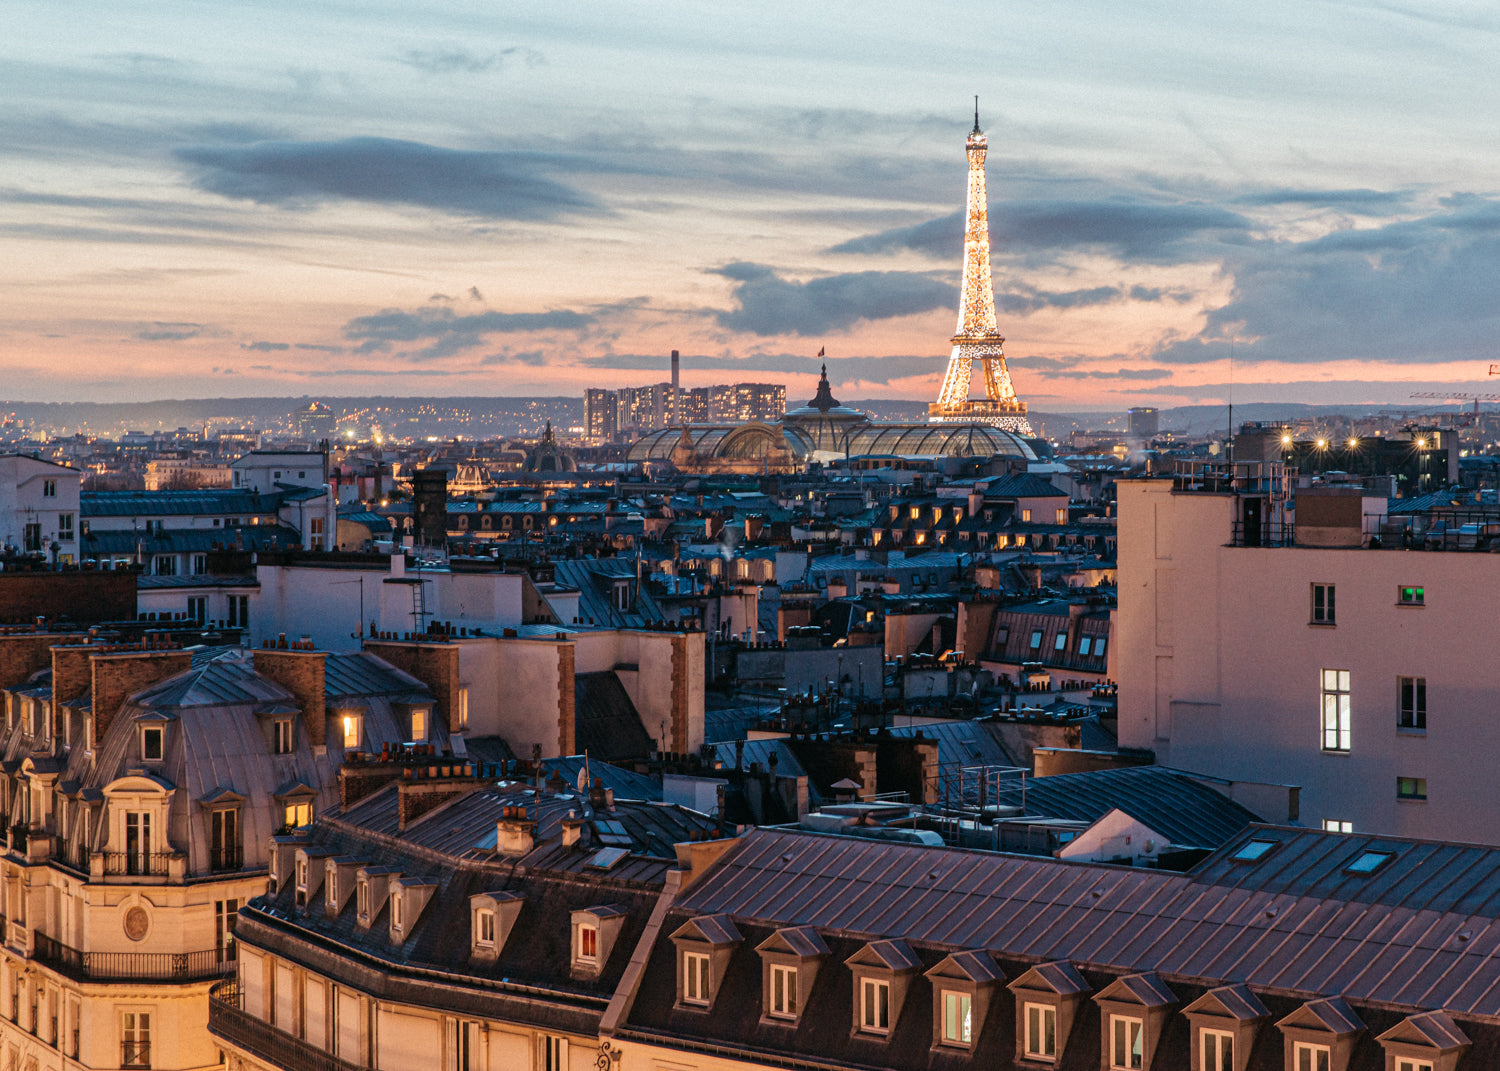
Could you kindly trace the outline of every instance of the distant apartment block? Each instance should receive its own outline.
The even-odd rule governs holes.
[[[1127,411],[1128,427],[1128,436],[1133,439],[1148,440],[1155,437],[1159,430],[1159,418],[1158,409],[1151,407],[1132,407]]]
[[[614,389],[588,388],[584,400],[586,434],[591,441],[606,442],[624,432],[635,434],[664,428],[675,423],[778,421],[786,411],[786,389],[784,384],[741,383],[679,389],[675,395],[677,415],[673,415],[673,392],[670,382],[642,387]]]
[[[0,551],[8,549],[25,554],[48,555],[55,553],[58,561],[73,561],[77,555],[82,473],[76,469],[25,455],[0,455]]]
[[[1301,821],[1311,827],[1493,843],[1500,839],[1500,799],[1494,791],[1488,761],[1500,740],[1493,709],[1500,669],[1490,650],[1494,592],[1500,567],[1484,533],[1493,529],[1459,514],[1403,513],[1401,503],[1361,484],[1291,487],[1279,462],[1183,463],[1173,477],[1119,481],[1118,738],[1122,746],[1150,748],[1163,765],[1237,782],[1272,782],[1300,786]]]

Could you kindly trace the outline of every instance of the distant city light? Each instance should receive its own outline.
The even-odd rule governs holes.
[[[1323,449],[1327,447],[1327,440],[1319,438],[1316,444],[1319,449]]]
[[[1292,435],[1288,434],[1283,434],[1281,442],[1282,441],[1283,445],[1291,445],[1293,441]]]
[[[1348,446],[1353,448],[1358,446],[1358,439],[1351,437],[1348,441]]]

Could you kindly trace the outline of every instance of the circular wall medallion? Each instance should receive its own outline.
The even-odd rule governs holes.
[[[137,942],[145,938],[149,928],[149,917],[146,911],[140,906],[131,906],[124,915],[124,932],[129,939]]]

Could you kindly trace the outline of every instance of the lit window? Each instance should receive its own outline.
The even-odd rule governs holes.
[[[411,741],[420,742],[427,740],[427,709],[418,707],[411,710]]]
[[[1350,672],[1346,670],[1323,669],[1321,673],[1322,749],[1326,752],[1349,752],[1351,744],[1351,707]]]
[[[149,727],[142,730],[142,757],[144,761],[161,761],[163,757],[163,730],[159,727]]]
[[[1110,1068],[1114,1071],[1127,1071],[1143,1068],[1143,1020],[1124,1016],[1111,1016],[1111,1029]]]
[[[1425,587],[1403,586],[1398,589],[1398,604],[1405,606],[1420,606],[1425,604]]]
[[[1327,1046],[1298,1042],[1294,1048],[1294,1071],[1331,1071],[1331,1049]]]
[[[972,997],[968,993],[944,990],[942,994],[942,1041],[947,1044],[967,1046],[972,1043]]]
[[[1352,822],[1347,820],[1325,819],[1323,822],[1323,828],[1325,832],[1344,833],[1352,833]]]
[[[888,981],[866,978],[861,982],[860,1011],[860,1026],[863,1031],[885,1034],[890,1031],[890,985]]]
[[[1057,1008],[1051,1005],[1025,1004],[1025,1026],[1024,1049],[1026,1057],[1056,1061],[1057,1053]]]
[[[1233,1058],[1233,1035],[1227,1032],[1205,1029],[1200,1033],[1200,1063],[1201,1071],[1234,1071]]]
[[[1056,511],[1056,523],[1060,525],[1066,524],[1067,520],[1067,512],[1066,508],[1058,508]]]
[[[151,1015],[146,1012],[123,1012],[121,1018],[121,1068],[151,1068]]]
[[[692,952],[683,952],[682,957],[683,974],[682,999],[684,1003],[707,1006],[710,1001],[709,957],[707,953]]]
[[[592,964],[598,961],[598,928],[587,924],[578,926],[578,960]]]
[[[770,998],[769,1013],[772,1017],[792,1019],[798,1015],[798,976],[796,968],[787,965],[773,964],[770,969]]]
[[[1336,623],[1335,606],[1335,586],[1331,584],[1311,584],[1311,591],[1312,599],[1311,624],[1331,625]]]
[[[289,828],[297,828],[310,825],[313,819],[313,805],[311,800],[296,802],[290,802],[284,805],[284,824]]]
[[[1399,705],[1398,718],[1398,727],[1404,729],[1425,730],[1426,706],[1426,691],[1425,678],[1413,677],[1399,677],[1398,682]]]
[[[358,715],[346,715],[342,718],[343,732],[343,745],[346,749],[359,747],[362,739],[362,717]]]
[[[467,687],[459,688],[458,697],[458,726],[460,731],[467,730],[468,726],[469,712],[468,705],[469,695],[469,691]]]
[[[1398,799],[1407,800],[1425,801],[1427,797],[1427,782],[1425,778],[1405,777],[1397,777],[1397,793]]]

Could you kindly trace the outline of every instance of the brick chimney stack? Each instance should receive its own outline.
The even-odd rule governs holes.
[[[278,649],[265,648],[253,651],[253,667],[256,672],[272,680],[292,693],[297,704],[301,708],[305,727],[310,741],[315,746],[323,746],[326,742],[326,697],[325,682],[326,652],[304,649]]]

